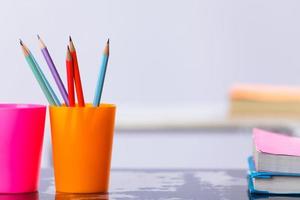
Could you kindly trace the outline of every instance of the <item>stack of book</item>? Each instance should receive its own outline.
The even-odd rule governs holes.
[[[248,118],[252,117],[285,118],[300,118],[300,87],[284,86],[265,85],[257,84],[240,84],[233,86],[230,90],[230,116],[239,118],[244,117]]]
[[[276,194],[283,195],[300,194],[300,138],[293,137],[274,133],[258,129],[253,129],[253,156],[248,158],[249,169],[248,178],[248,184],[249,192],[255,194]]]

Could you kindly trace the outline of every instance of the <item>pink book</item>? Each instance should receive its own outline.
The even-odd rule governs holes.
[[[253,141],[254,149],[253,156],[257,171],[264,171],[281,172],[296,173],[300,173],[300,138],[283,135],[259,129],[253,129]]]
[[[259,129],[254,129],[253,132],[254,138],[254,142],[257,150],[258,150],[264,153],[274,154],[281,155],[300,156],[300,138],[283,135],[266,131]]]

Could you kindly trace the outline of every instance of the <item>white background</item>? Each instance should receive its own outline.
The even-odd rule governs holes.
[[[77,48],[84,89],[87,100],[92,100],[103,47],[107,38],[111,38],[111,57],[103,97],[105,101],[114,102],[120,105],[127,104],[131,105],[142,104],[172,104],[214,102],[226,100],[227,90],[233,82],[255,82],[289,84],[300,84],[300,28],[299,24],[300,14],[299,9],[300,1],[262,0],[248,0],[244,1],[234,0],[225,1],[219,0],[189,0],[185,1],[173,0],[162,0],[140,1],[136,0],[84,1],[44,1],[34,0],[20,1],[12,0],[2,2],[0,8],[0,16],[1,34],[0,41],[1,71],[0,98],[1,102],[24,102],[47,103],[25,61],[19,48],[18,39],[22,38],[32,51],[47,75],[49,71],[39,50],[35,34],[39,33],[46,43],[62,77],[65,81],[65,56],[68,34],[72,35]],[[48,76],[51,81],[52,77]]]
[[[65,57],[68,35],[71,34],[77,48],[85,96],[88,101],[92,100],[103,47],[108,37],[111,41],[111,54],[103,96],[103,101],[115,103],[120,107],[124,106],[128,108],[138,106],[143,107],[159,105],[185,106],[210,102],[226,102],[229,85],[238,82],[250,82],[288,84],[295,85],[300,83],[300,25],[300,1],[294,0],[283,1],[279,0],[230,0],[226,1],[218,0],[155,0],[147,1],[129,0],[91,1],[76,1],[32,0],[20,1],[1,1],[0,10],[0,24],[1,28],[0,47],[1,62],[0,71],[0,102],[39,103],[47,103],[25,60],[19,47],[18,41],[20,37],[28,45],[52,83],[53,80],[39,50],[36,36],[37,32],[44,39],[64,81],[65,79]],[[49,136],[49,128],[47,124],[47,139]]]

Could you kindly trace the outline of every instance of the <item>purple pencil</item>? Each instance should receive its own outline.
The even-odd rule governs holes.
[[[67,92],[61,79],[59,75],[51,57],[46,46],[38,34],[37,36],[40,43],[42,53],[48,65],[53,77],[54,77],[56,83],[62,96],[66,105],[69,106],[69,101]]]

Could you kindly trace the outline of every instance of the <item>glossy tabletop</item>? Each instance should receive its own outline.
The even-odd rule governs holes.
[[[135,199],[154,200],[168,199],[175,200],[205,199],[208,200],[236,200],[249,199],[247,192],[246,170],[160,170],[140,170],[128,169],[124,170],[120,169],[116,169],[112,170],[111,177],[110,190],[109,194],[69,194],[55,193],[53,173],[51,169],[43,169],[41,172],[40,188],[38,193],[8,195],[0,194],[0,200],[55,200],[79,200],[92,199],[127,200]]]
[[[247,191],[247,187],[246,170],[186,170],[177,170],[139,169],[113,169],[111,175],[110,194],[74,194],[56,193],[54,183],[53,173],[51,169],[41,169],[40,187],[39,192],[22,194],[0,194],[0,200],[90,200],[135,200],[139,199],[144,200],[162,200],[166,199],[175,200],[192,200],[196,199],[215,200],[232,200],[255,199],[276,199],[293,200],[300,199],[300,197],[273,196],[249,195]]]

